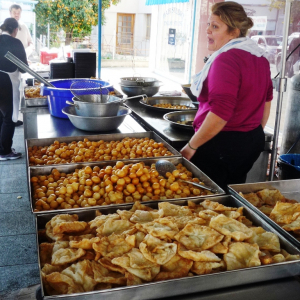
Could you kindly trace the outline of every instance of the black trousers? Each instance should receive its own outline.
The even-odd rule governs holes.
[[[224,190],[227,191],[227,185],[245,183],[247,174],[250,170],[262,151],[264,150],[265,141],[265,137],[262,126],[259,127],[251,131],[247,132],[227,131],[221,132],[202,146],[198,148],[191,160],[194,164]]]
[[[12,120],[13,110],[13,97],[12,84],[10,78],[6,73],[0,72],[0,155],[6,155],[10,153],[13,141],[13,137],[15,129],[15,124]]]

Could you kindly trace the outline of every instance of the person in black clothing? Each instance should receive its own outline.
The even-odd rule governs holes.
[[[18,120],[20,93],[19,88],[21,81],[20,72],[25,73],[24,71],[20,69],[14,64],[3,56],[9,51],[23,62],[28,65],[24,47],[21,41],[15,38],[17,34],[19,25],[17,21],[13,18],[7,18],[0,27],[2,33],[0,36],[0,160],[8,160],[20,158],[22,154],[17,152],[12,148],[13,138],[16,123]]]

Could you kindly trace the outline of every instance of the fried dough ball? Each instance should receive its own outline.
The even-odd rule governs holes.
[[[68,144],[55,141],[50,146],[34,146],[28,147],[29,165],[47,165],[63,163],[68,163],[92,161],[114,160],[123,159],[130,159],[146,157],[173,156],[173,154],[161,143],[156,142],[152,139],[146,138],[131,138],[127,137],[120,141],[90,141],[86,138],[82,141],[73,141]],[[116,167],[121,170],[125,164],[119,161]]]
[[[59,172],[57,169],[53,169],[49,175],[31,176],[32,193],[35,204],[35,211],[42,211],[52,209],[64,209],[102,205],[129,203],[138,200],[142,201],[161,200],[190,197],[209,194],[210,192],[181,181],[184,177],[187,181],[200,182],[199,178],[193,178],[192,173],[187,170],[182,164],[178,164],[175,171],[166,175],[167,179],[159,175],[155,168],[155,164],[147,165],[143,162],[126,164],[121,161],[117,161],[115,165],[103,167],[104,168],[87,166],[80,169],[76,169],[73,173],[67,174]],[[153,145],[154,150],[157,146]]]

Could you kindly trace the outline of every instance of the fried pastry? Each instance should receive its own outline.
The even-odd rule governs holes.
[[[209,226],[224,235],[230,236],[232,238],[236,241],[242,241],[249,238],[253,235],[253,231],[247,227],[247,226],[236,220],[228,218],[221,214],[216,217],[213,217],[210,222]]]
[[[262,264],[261,263],[259,257],[259,252],[260,254],[259,248],[257,244],[252,244],[241,242],[233,242],[235,243],[230,244],[228,253],[224,254],[224,260],[226,264],[227,270],[232,270],[245,268],[258,266]]]
[[[143,254],[145,258],[157,264],[162,265],[166,263],[176,254],[177,250],[177,245],[173,243],[168,243],[161,240],[152,236],[152,235],[148,234],[145,238],[143,242],[141,242],[139,248],[140,250]]]

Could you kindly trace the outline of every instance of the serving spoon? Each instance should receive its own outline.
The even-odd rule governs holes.
[[[163,160],[158,160],[155,164],[156,169],[160,176],[166,177],[166,173],[168,172],[172,173],[176,168],[172,162],[165,160],[161,159]],[[211,192],[215,193],[217,192],[215,189],[207,187],[203,185],[197,183],[184,180],[180,179],[180,181],[190,184],[191,184],[200,188],[211,191]]]

